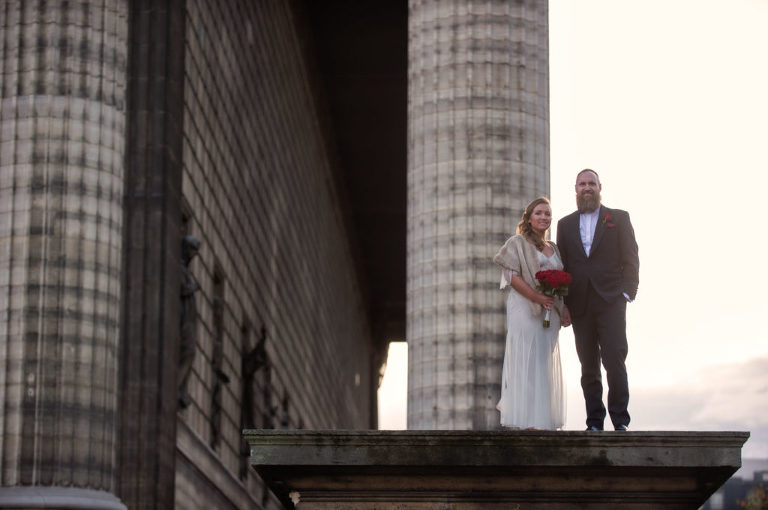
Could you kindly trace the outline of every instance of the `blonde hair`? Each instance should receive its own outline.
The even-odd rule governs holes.
[[[545,239],[541,237],[534,231],[529,222],[535,208],[541,204],[546,204],[551,208],[551,202],[545,197],[538,197],[528,204],[517,227],[517,233],[522,235],[540,251],[546,246]]]

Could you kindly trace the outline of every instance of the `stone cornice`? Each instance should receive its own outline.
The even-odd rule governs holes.
[[[357,508],[376,508],[384,502],[421,508],[433,501],[453,502],[455,508],[476,504],[527,503],[526,508],[565,508],[574,504],[588,504],[590,508],[620,508],[631,503],[631,508],[696,508],[740,467],[742,446],[749,436],[748,432],[686,432],[464,431],[327,431],[249,430],[243,433],[251,448],[251,464],[288,507],[299,498],[304,509],[341,507],[354,501]]]

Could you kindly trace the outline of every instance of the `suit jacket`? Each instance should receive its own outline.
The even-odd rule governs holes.
[[[565,269],[574,277],[565,301],[573,316],[583,315],[589,285],[607,302],[613,302],[625,293],[633,300],[636,296],[639,280],[639,265],[638,248],[629,215],[626,211],[601,206],[589,257],[585,252],[580,233],[580,215],[577,211],[561,219],[558,223],[557,244],[560,250]]]

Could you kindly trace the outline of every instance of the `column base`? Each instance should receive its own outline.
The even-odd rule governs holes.
[[[31,509],[84,509],[91,510],[127,510],[126,506],[113,494],[105,491],[75,488],[30,486],[31,487],[0,487],[0,508]]]

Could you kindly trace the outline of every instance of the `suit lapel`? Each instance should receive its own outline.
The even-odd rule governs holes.
[[[572,235],[573,243],[578,247],[578,251],[585,259],[588,258],[583,244],[581,235],[580,226],[580,213],[577,211],[572,214],[571,224],[568,229],[571,237]]]
[[[595,227],[595,231],[591,248],[590,252],[590,256],[595,253],[603,236],[605,229],[605,221],[604,221],[606,214],[608,214],[607,208],[601,206],[597,221],[597,225]]]

